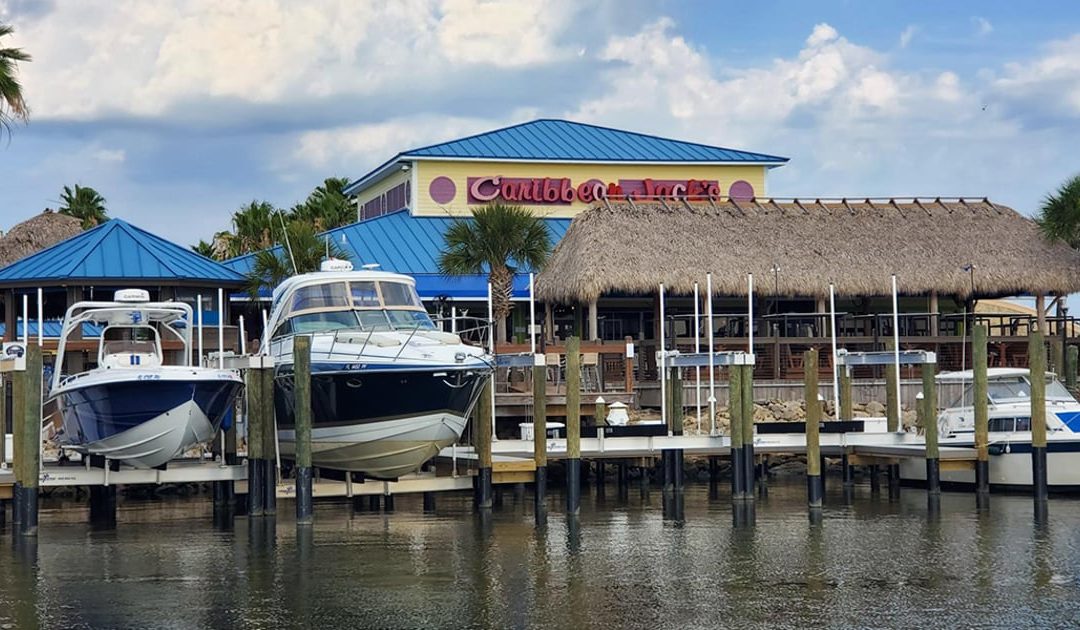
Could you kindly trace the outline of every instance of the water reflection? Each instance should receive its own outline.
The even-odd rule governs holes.
[[[707,484],[687,486],[681,498],[664,496],[664,506],[648,506],[648,501],[604,502],[591,493],[583,497],[580,517],[568,519],[561,509],[551,509],[541,527],[535,526],[531,495],[506,501],[504,509],[473,513],[470,495],[440,495],[438,514],[424,514],[422,497],[399,497],[396,513],[352,512],[350,502],[318,504],[313,528],[296,529],[288,508],[278,518],[237,518],[234,528],[215,528],[210,509],[186,519],[188,511],[158,504],[122,505],[116,530],[92,531],[83,514],[63,525],[63,515],[45,507],[38,544],[0,536],[0,627],[28,628],[107,627],[646,627],[650,628],[814,626],[1069,626],[1076,620],[1080,602],[1080,549],[1072,524],[1080,520],[1080,501],[1055,499],[1043,523],[1034,521],[1030,496],[993,495],[992,510],[976,511],[971,494],[943,493],[936,512],[929,512],[925,492],[906,489],[899,501],[875,500],[864,483],[849,497],[839,483],[832,484],[819,518],[809,520],[802,478],[772,482],[767,498],[732,503],[726,491],[711,496]],[[548,496],[551,507],[564,504],[557,487]]]

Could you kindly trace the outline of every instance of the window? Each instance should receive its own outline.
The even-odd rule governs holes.
[[[1016,422],[1015,431],[1031,431],[1031,424],[1030,417],[1016,417]]]
[[[354,281],[350,283],[352,302],[353,308],[358,308],[379,307],[380,305],[375,283],[371,281]]]
[[[993,432],[1012,432],[1013,430],[1014,418],[990,418],[988,422],[988,431]]]
[[[291,331],[298,334],[322,332],[352,328],[357,328],[356,316],[350,311],[340,311],[338,312],[312,313],[295,316],[290,319]]]
[[[348,307],[346,289],[344,281],[325,284],[301,287],[294,292],[290,308],[291,312],[320,308]]]
[[[1076,402],[1075,400],[1062,383],[1051,377],[1048,376],[1045,394],[1047,400],[1063,400]]]
[[[1026,379],[1019,377],[1012,379],[993,380],[988,383],[988,394],[991,400],[995,402],[1006,400],[1014,400],[1018,399],[1025,400],[1030,398],[1030,386]]]
[[[435,327],[427,313],[423,311],[407,310],[388,310],[386,313],[395,329],[434,329]]]
[[[414,289],[407,284],[387,282],[380,282],[380,287],[382,294],[384,305],[388,307],[395,306],[404,306],[423,307]]]
[[[356,311],[355,315],[359,320],[362,330],[367,331],[390,330],[391,326],[387,319],[385,311],[377,310],[371,310],[369,311]]]

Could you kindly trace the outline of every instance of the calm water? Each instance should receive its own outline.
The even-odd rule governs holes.
[[[315,528],[300,536],[291,521],[292,503],[283,503],[277,524],[237,518],[232,532],[213,528],[205,498],[165,503],[126,503],[115,531],[93,531],[83,523],[85,512],[45,510],[37,546],[14,545],[7,531],[0,539],[0,628],[161,627],[173,628],[384,627],[605,627],[670,628],[707,627],[1076,627],[1080,622],[1080,500],[1054,499],[1046,526],[1033,527],[1032,502],[1025,496],[994,496],[989,513],[976,514],[971,494],[944,494],[938,516],[929,516],[924,492],[906,489],[897,503],[860,485],[847,505],[834,481],[822,523],[810,524],[805,511],[802,481],[771,484],[768,498],[757,500],[754,525],[734,527],[728,497],[710,500],[706,485],[690,486],[686,491],[684,521],[664,520],[657,488],[644,499],[635,486],[623,502],[609,485],[606,498],[586,497],[577,524],[562,517],[560,496],[553,494],[546,526],[536,527],[530,500],[515,503],[512,492],[488,520],[471,514],[468,497],[440,496],[436,515],[423,515],[417,499],[398,497],[396,514],[352,513],[346,504],[317,504]]]

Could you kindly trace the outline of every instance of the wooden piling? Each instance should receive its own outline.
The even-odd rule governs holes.
[[[684,393],[680,367],[671,369],[671,406],[669,414],[673,423],[673,434],[677,436],[684,435]],[[677,491],[683,490],[683,479],[684,453],[683,449],[673,449],[671,455],[671,469],[673,488]]]
[[[21,427],[22,419],[25,415],[26,397],[26,377],[24,372],[14,372],[11,379],[12,397],[12,427],[13,441],[12,464],[14,480],[13,491],[13,507],[12,522],[15,527],[13,533],[17,532],[22,520],[24,496],[21,492],[24,466],[22,442],[24,435]]]
[[[753,368],[751,364],[741,366],[743,373],[741,381],[742,391],[742,424],[744,480],[745,498],[753,501],[755,494],[755,460],[753,440],[754,436],[754,415]]]
[[[277,458],[277,433],[275,400],[275,370],[271,368],[263,371],[262,375],[264,379],[263,390],[265,399],[263,403],[266,408],[264,412],[262,438],[264,493],[263,502],[264,512],[268,515],[276,514],[276,494],[278,481]]]
[[[743,393],[742,380],[743,373],[740,366],[730,366],[729,371],[729,411],[731,444],[730,449],[732,484],[732,499],[742,499],[746,493],[745,474],[745,467],[742,461],[744,452],[743,447],[743,426],[742,415],[744,411],[742,400]]]
[[[566,436],[567,443],[566,476],[566,510],[569,515],[577,515],[580,511],[581,476],[580,417],[581,364],[580,339],[572,335],[566,342]]]
[[[927,483],[927,489],[930,494],[940,494],[940,454],[938,440],[937,405],[936,399],[935,364],[925,363],[921,365],[922,373],[922,380],[923,398],[922,403],[923,411],[925,443],[925,459]]]
[[[312,485],[312,449],[311,442],[312,420],[311,389],[311,337],[304,335],[294,336],[293,355],[294,377],[294,399],[295,463],[296,516],[298,525],[306,526],[313,524]]]
[[[28,344],[26,350],[26,369],[23,373],[24,383],[23,394],[25,398],[22,417],[14,419],[20,423],[23,437],[19,442],[22,450],[18,455],[22,461],[20,486],[22,510],[18,531],[23,536],[32,537],[37,535],[38,523],[38,495],[40,458],[42,407],[42,355],[40,346]]]
[[[976,493],[983,497],[989,494],[989,464],[988,433],[989,411],[987,370],[988,366],[987,339],[988,332],[986,325],[977,325],[973,331],[973,396],[975,431],[974,435],[977,458],[975,465]]]
[[[262,373],[272,368],[255,368],[247,370],[246,379],[247,441],[248,477],[247,511],[249,516],[257,517],[264,515],[263,463],[262,436],[265,424],[264,419],[267,407],[266,402],[267,395],[263,391],[265,382]]]
[[[898,368],[895,364],[890,363],[886,368],[886,393],[887,427],[888,432],[897,432],[900,428],[900,401],[897,394],[899,377]],[[887,472],[890,496],[895,498],[899,493],[900,483],[898,462],[887,465]],[[894,346],[890,338],[886,344],[887,349],[892,350]]]
[[[543,354],[538,354],[534,356],[533,379],[533,400],[534,460],[536,468],[534,475],[535,483],[535,510],[538,516],[545,511],[547,478],[546,423],[546,369],[545,358]]]
[[[807,480],[809,508],[822,508],[824,491],[822,481],[820,438],[819,434],[821,414],[821,407],[819,399],[818,374],[818,353],[816,349],[811,349],[804,352],[804,375],[806,410],[806,423],[805,427],[806,441]]]
[[[848,366],[839,366],[838,370],[840,375],[840,419],[844,421],[849,421],[853,419],[852,376]]]
[[[493,463],[492,448],[492,410],[491,397],[492,379],[487,377],[475,409],[474,418],[474,430],[478,460],[478,467],[475,491],[475,504],[478,509],[491,509],[493,504],[492,495]]]
[[[607,413],[606,402],[603,397],[597,397],[594,403],[594,422],[597,427],[603,427],[607,426]]]
[[[9,391],[5,374],[0,373],[0,469],[7,469],[6,461],[7,403],[7,395]],[[8,499],[0,499],[0,527],[6,526]]]
[[[1032,456],[1032,480],[1034,499],[1039,502],[1047,501],[1048,495],[1047,464],[1047,436],[1045,394],[1046,382],[1046,351],[1041,330],[1036,330],[1029,335],[1029,369],[1031,388],[1030,402],[1031,408]]]
[[[1076,345],[1069,345],[1066,350],[1065,359],[1065,370],[1064,377],[1066,386],[1074,396],[1077,392],[1078,369],[1080,350]]]

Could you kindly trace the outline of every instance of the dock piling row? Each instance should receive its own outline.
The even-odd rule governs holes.
[[[294,376],[295,483],[296,499],[296,516],[298,525],[311,525],[313,521],[312,491],[313,492],[311,439],[312,423],[311,384],[311,336],[299,335],[294,338],[293,354]]]
[[[822,481],[820,438],[819,434],[821,414],[821,406],[819,398],[818,379],[818,352],[815,348],[804,352],[804,373],[806,408],[806,423],[805,427],[806,441],[806,453],[808,504],[811,510],[820,509],[823,504],[824,487]]]
[[[566,478],[566,510],[569,515],[577,515],[580,510],[581,476],[580,433],[581,422],[580,411],[581,363],[580,342],[578,336],[571,336],[566,343],[566,437],[567,443]],[[598,469],[602,468],[603,462],[598,460]]]

